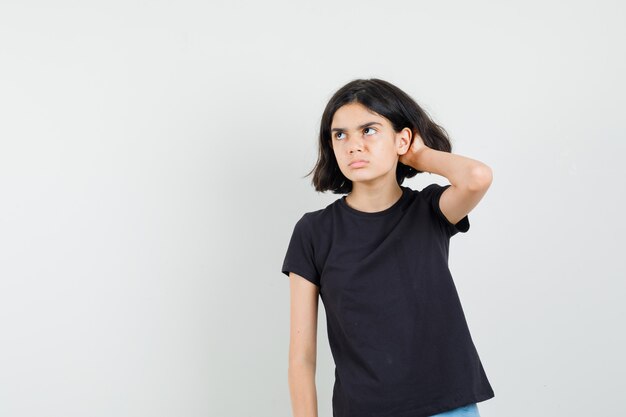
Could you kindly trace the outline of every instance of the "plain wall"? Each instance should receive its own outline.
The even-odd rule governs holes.
[[[318,127],[323,108],[334,91],[354,78],[382,78],[405,90],[450,134],[454,152],[487,163],[495,175],[490,191],[470,215],[471,229],[451,242],[450,265],[474,340],[496,397],[478,405],[483,417],[615,415],[622,409],[625,341],[624,198],[626,31],[626,5],[619,1],[430,2],[318,1],[179,1],[86,1],[6,1],[0,4],[0,411],[2,417],[165,416],[291,416],[287,376],[289,331],[289,280],[279,272],[293,226],[303,213],[325,207],[341,196],[315,193],[307,174],[316,161]],[[320,302],[317,382],[320,417],[330,417],[334,366]],[[442,176],[422,174],[404,183],[415,190],[433,182],[448,183]]]

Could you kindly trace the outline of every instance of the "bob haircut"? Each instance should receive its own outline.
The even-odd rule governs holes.
[[[330,99],[322,115],[319,136],[319,146],[318,159],[314,168],[304,177],[314,174],[312,181],[316,191],[320,192],[331,191],[335,194],[346,194],[352,191],[352,182],[343,175],[338,166],[331,144],[331,124],[335,113],[341,106],[351,103],[359,103],[374,112],[390,121],[393,128],[396,133],[407,127],[412,130],[414,136],[416,132],[422,137],[424,144],[430,148],[441,151],[451,152],[452,145],[444,128],[433,122],[428,115],[410,96],[394,85],[381,79],[372,78],[370,79],[356,79],[341,87]],[[413,177],[418,173],[422,172],[398,161],[396,172],[396,178],[399,185],[403,183],[404,179]]]

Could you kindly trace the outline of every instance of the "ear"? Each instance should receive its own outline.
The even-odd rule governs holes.
[[[409,128],[405,128],[396,134],[396,145],[399,156],[405,154],[409,149],[412,143],[413,135],[413,131]]]

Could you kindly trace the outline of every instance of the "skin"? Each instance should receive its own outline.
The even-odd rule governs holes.
[[[318,417],[317,393],[315,381],[317,350],[317,328],[319,293],[319,287],[297,274],[290,272],[289,276],[290,284],[290,334],[289,351],[288,382],[291,400],[293,417]]]
[[[357,210],[365,212],[375,212],[383,210],[391,206],[400,198],[402,191],[395,178],[396,169],[400,155],[405,154],[409,149],[413,135],[408,127],[399,132],[395,132],[387,119],[373,112],[359,103],[351,103],[343,106],[335,112],[331,126],[331,144],[339,167],[344,176],[353,182],[353,188],[346,198],[346,203]],[[368,161],[363,167],[353,167],[349,165],[353,160],[364,159]],[[358,128],[362,125],[371,122],[378,123],[370,126]],[[342,129],[339,131],[332,131],[334,129]]]
[[[341,133],[333,131],[331,141],[334,154],[341,171],[353,184],[352,192],[346,197],[347,205],[364,212],[377,212],[390,207],[401,197],[402,191],[395,178],[396,165],[400,162],[424,172],[436,173],[447,178],[452,185],[441,194],[439,203],[442,212],[451,223],[456,224],[475,207],[488,190],[492,181],[492,170],[482,162],[459,155],[435,150],[426,146],[419,134],[415,134],[407,127],[396,133],[387,119],[374,113],[359,103],[349,103],[336,110],[330,129],[341,128]],[[319,287],[292,271],[290,275],[290,334],[288,379],[294,417],[317,417],[318,413],[315,381]],[[363,159],[368,161],[362,168],[350,167],[350,162],[357,159]],[[369,122],[380,123],[367,127],[358,127]]]

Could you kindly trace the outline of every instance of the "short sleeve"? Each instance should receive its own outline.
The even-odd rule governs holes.
[[[442,186],[438,184],[430,184],[421,191],[421,192],[429,203],[431,208],[449,236],[450,237],[454,236],[456,233],[460,232],[464,233],[468,231],[470,227],[469,217],[467,215],[455,224],[451,223],[444,215],[440,208],[439,202],[441,195],[451,184],[449,184]]]
[[[305,213],[295,225],[293,231],[283,263],[281,272],[288,276],[290,272],[296,273],[319,287],[320,285],[320,277],[315,265],[314,250],[311,225]]]

